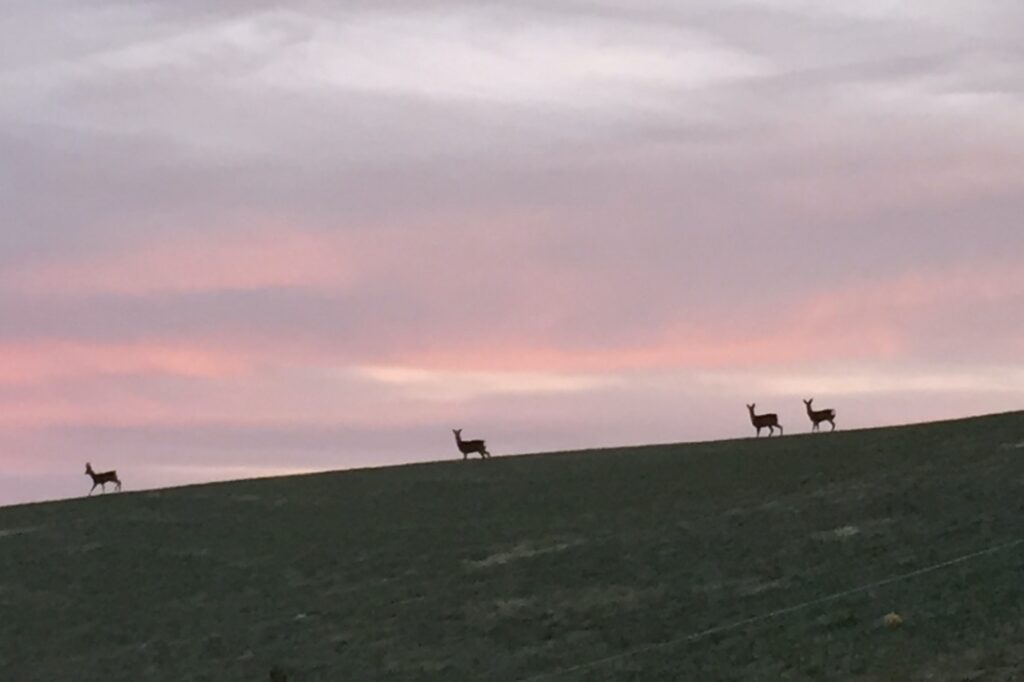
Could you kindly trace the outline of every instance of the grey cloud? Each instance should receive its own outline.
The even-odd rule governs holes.
[[[315,94],[241,89],[224,80],[222,60],[213,56],[199,69],[158,68],[136,73],[112,74],[104,80],[66,83],[57,107],[73,119],[106,121],[108,127],[130,131],[102,133],[76,128],[23,127],[21,138],[48,138],[48,148],[5,143],[12,157],[34,156],[41,169],[19,174],[25,186],[46,187],[46,196],[62,196],[69,205],[62,217],[51,201],[10,217],[35,232],[68,222],[62,233],[100,231],[128,222],[146,222],[145,214],[166,216],[179,229],[210,221],[209,212],[232,208],[256,212],[274,209],[292,215],[314,211],[342,218],[364,207],[362,215],[431,208],[433,202],[522,202],[524,195],[542,203],[579,195],[587,202],[600,196],[620,156],[670,143],[679,162],[663,170],[680,176],[680,184],[714,178],[706,169],[755,162],[751,174],[727,170],[729,184],[741,191],[757,184],[756,153],[771,150],[770,164],[816,165],[825,161],[786,150],[795,132],[825,117],[842,120],[842,106],[820,100],[823,89],[847,82],[895,80],[956,72],[960,52],[948,49],[948,39],[916,46],[911,37],[932,38],[931,30],[895,22],[901,32],[880,44],[838,39],[820,26],[827,21],[855,34],[863,22],[820,11],[803,18],[793,11],[766,11],[735,4],[721,11],[709,3],[687,14],[661,5],[642,6],[611,3],[565,4],[566,13],[614,12],[617,18],[654,12],[677,14],[723,36],[729,27],[756,26],[766,45],[750,45],[741,34],[725,36],[740,48],[757,50],[780,63],[781,72],[699,92],[663,93],[679,114],[639,110],[623,98],[613,119],[595,119],[584,111],[535,109],[484,102],[442,102],[417,97],[327,90]],[[212,17],[194,5],[152,3],[150,9],[200,27]],[[797,43],[794,34],[805,37],[808,53],[828,57],[808,70],[808,54],[781,55]],[[525,5],[502,11],[547,18],[557,17],[561,4],[542,11]],[[226,4],[214,18],[251,16],[254,10]],[[710,120],[680,123],[694,107],[711,113]],[[376,6],[375,13],[407,11],[409,5]],[[937,129],[933,145],[952,146]],[[459,3],[436,3],[434,7],[460,11]],[[325,13],[324,5],[309,4],[308,12]],[[734,156],[745,147],[750,159]],[[260,59],[274,60],[272,49]]]

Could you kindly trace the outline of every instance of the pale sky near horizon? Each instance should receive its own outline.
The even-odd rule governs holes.
[[[416,0],[376,1],[12,0],[0,26],[0,504],[87,493],[84,463],[120,472],[128,489],[221,479],[457,457],[450,429],[487,439],[494,454],[750,436],[746,402],[779,414],[789,434],[810,429],[800,398],[838,409],[841,429],[1022,409],[1024,402],[1024,7],[1019,1],[639,0]]]

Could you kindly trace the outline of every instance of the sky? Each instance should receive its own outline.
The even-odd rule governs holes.
[[[7,0],[0,25],[0,472],[0,505],[87,493],[84,463],[120,472],[126,490],[223,479],[454,458],[453,427],[500,454],[753,436],[745,404],[778,413],[789,434],[810,430],[801,397],[835,409],[844,430],[1024,408],[1024,5],[1017,0],[689,0],[397,0],[391,1]]]

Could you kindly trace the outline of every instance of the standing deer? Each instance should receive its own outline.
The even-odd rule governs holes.
[[[803,400],[806,407],[807,413],[813,424],[812,431],[819,431],[820,422],[827,421],[831,424],[831,432],[836,428],[834,420],[836,416],[836,412],[834,409],[814,410],[812,406],[813,398]]]
[[[486,448],[484,440],[462,440],[461,435],[462,429],[453,429],[458,449],[462,452],[464,461],[467,459],[469,454],[474,453],[480,454],[482,458],[489,458],[490,454]]]
[[[85,472],[85,474],[91,476],[93,484],[88,495],[92,495],[97,485],[101,486],[101,490],[105,493],[105,486],[108,482],[116,484],[116,490],[121,491],[121,483],[117,475],[116,471],[110,471],[97,473],[92,469],[91,464],[87,462]]]
[[[757,437],[759,437],[761,429],[766,427],[769,428],[769,439],[774,433],[774,429],[778,428],[781,436],[783,433],[783,427],[779,424],[777,414],[770,413],[759,415],[755,414],[754,410],[757,403],[746,405],[749,411],[752,424],[757,430]]]

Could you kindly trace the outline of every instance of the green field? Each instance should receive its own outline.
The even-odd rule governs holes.
[[[1006,545],[1024,538],[1024,412],[889,429],[460,461],[439,463],[195,486],[0,509],[0,666],[6,681],[267,680],[272,665],[282,666],[291,682],[313,680],[1024,680],[1024,544]],[[880,621],[891,610],[903,615],[903,626],[888,630]],[[935,565],[987,549],[993,550],[940,568]],[[880,586],[831,596],[894,577]]]

